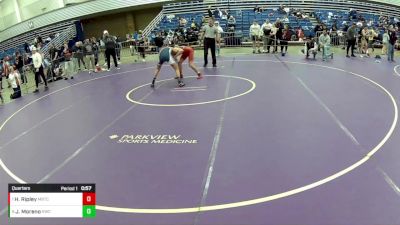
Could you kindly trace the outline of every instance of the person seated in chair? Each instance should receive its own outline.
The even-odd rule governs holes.
[[[236,21],[234,17],[231,15],[228,20],[227,23],[228,21],[228,26],[229,30],[235,31],[234,30],[236,25]]]

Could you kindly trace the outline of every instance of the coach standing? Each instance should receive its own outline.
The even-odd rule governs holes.
[[[354,22],[351,27],[348,29],[347,34],[347,53],[346,57],[350,57],[349,54],[349,50],[351,47],[351,57],[357,57],[354,55],[354,51],[356,43],[356,35],[357,37],[356,25]]]
[[[118,67],[118,63],[116,55],[116,39],[115,37],[110,35],[106,29],[103,33],[103,41],[105,44],[106,49],[105,52],[107,63],[107,71],[110,71],[110,58],[113,57],[113,60],[116,68],[119,69],[121,69]]]
[[[218,29],[214,24],[214,20],[211,18],[209,18],[208,24],[204,25],[202,29],[201,39],[203,39],[204,47],[204,67],[206,67],[208,63],[208,49],[211,48],[211,52],[213,63],[213,67],[217,67],[216,60],[216,56],[215,52],[216,48],[216,41],[219,42],[219,34]]]

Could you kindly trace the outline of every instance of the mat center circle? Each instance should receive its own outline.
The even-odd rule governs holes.
[[[244,81],[250,84],[250,89],[244,90],[240,93],[230,96],[224,96],[220,98],[213,100],[208,100],[196,102],[186,103],[154,103],[146,102],[136,99],[139,99],[134,95],[142,89],[146,87],[150,87],[150,83],[141,85],[129,91],[126,95],[126,99],[131,102],[135,104],[143,105],[147,106],[168,107],[191,106],[197,105],[201,105],[215,103],[229,100],[237,98],[248,94],[253,91],[256,87],[256,83],[249,79],[242,77],[237,76],[221,75],[204,75],[204,79],[216,77],[219,78],[225,78],[231,80],[235,80]],[[202,91],[208,93],[216,91],[212,87],[208,89],[208,86],[203,86],[191,87],[187,86],[182,88],[175,88],[168,91],[175,92],[197,92],[197,93]],[[174,77],[169,79],[161,80],[157,82],[159,86],[168,81],[174,80]],[[194,79],[196,77],[193,76],[189,77],[184,78],[186,79],[190,78]]]

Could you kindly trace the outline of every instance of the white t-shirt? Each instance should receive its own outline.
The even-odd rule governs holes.
[[[42,66],[43,60],[42,55],[40,53],[36,52],[35,54],[32,54],[32,59],[34,66],[34,68],[38,69],[39,68]]]
[[[14,73],[10,73],[8,79],[11,84],[12,88],[16,88],[18,87],[17,82],[17,78],[19,82],[20,85],[21,83],[21,79],[20,74],[16,71],[12,72]]]
[[[260,34],[260,32],[261,28],[259,24],[254,25],[253,23],[250,27],[250,35],[253,36],[259,36]]]
[[[261,30],[267,29],[271,30],[272,28],[272,24],[270,23],[265,23],[261,26]]]

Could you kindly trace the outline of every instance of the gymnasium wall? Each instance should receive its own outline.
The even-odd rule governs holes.
[[[169,2],[172,0],[0,0],[0,42],[2,42],[27,32],[61,22],[76,19],[89,18],[94,17],[100,14],[102,15],[117,11],[119,12],[123,11],[136,10],[158,6],[161,8],[165,2]],[[69,5],[58,9],[56,5],[65,2],[84,2],[82,3]],[[130,30],[134,29],[131,23]],[[15,10],[15,8],[20,8],[20,10]],[[140,19],[139,24],[143,23]]]
[[[83,29],[86,37],[101,37],[103,30],[108,30],[110,34],[117,35],[124,37],[129,33],[140,30],[144,29],[158,14],[162,10],[162,6],[153,8],[138,10],[134,10],[126,12],[122,12],[106,15],[99,16],[82,20]]]
[[[21,19],[22,21],[27,20],[36,16],[58,9],[62,7],[60,1],[56,0],[18,0],[18,2],[20,9]]]

